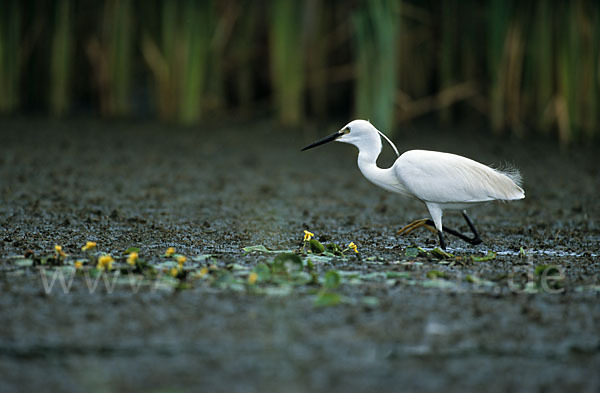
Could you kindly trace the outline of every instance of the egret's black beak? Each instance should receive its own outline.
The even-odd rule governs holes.
[[[303,148],[301,151],[304,151],[324,144],[335,140],[339,137],[343,135],[344,133],[343,131],[339,131],[335,133],[322,139],[311,144]]]

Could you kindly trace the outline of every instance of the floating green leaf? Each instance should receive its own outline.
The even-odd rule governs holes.
[[[382,272],[372,272],[363,275],[362,274],[360,278],[364,280],[381,280],[386,279],[386,273]]]
[[[447,252],[443,250],[438,247],[436,247],[431,251],[431,255],[439,259],[445,259],[454,258],[454,255]]]
[[[313,254],[307,259],[309,259],[314,262],[319,262],[323,263],[331,261],[331,259],[335,257],[334,255],[329,256],[327,253],[323,253],[322,255]]]
[[[369,296],[363,296],[360,300],[361,303],[366,306],[371,307],[377,307],[379,304],[379,300],[377,297]]]
[[[131,247],[124,251],[124,254],[129,254],[133,252],[139,253],[140,252],[140,248],[136,247]]]
[[[324,280],[324,287],[328,288],[333,289],[337,288],[340,284],[341,280],[340,275],[337,271],[333,270],[329,270],[325,275]]]
[[[249,269],[245,266],[237,263],[231,263],[226,266],[227,269],[234,271],[248,270]]]
[[[202,255],[195,256],[191,258],[193,261],[198,262],[203,262],[207,260],[213,259],[213,256],[210,254],[200,254]],[[244,251],[246,251],[245,248]]]
[[[496,258],[497,254],[497,253],[492,251],[488,251],[486,255],[482,257],[479,257],[471,255],[471,258],[473,262],[483,262],[492,260]]]
[[[286,285],[282,285],[278,286],[270,286],[260,289],[259,292],[269,296],[287,296],[291,294],[293,290],[292,286]]]
[[[446,289],[455,288],[456,284],[451,281],[446,280],[432,279],[430,280],[426,280],[422,282],[422,286],[425,288],[431,288]]]
[[[245,253],[255,252],[276,253],[290,253],[293,251],[288,249],[278,250],[271,250],[266,247],[263,245],[252,245],[254,246],[249,246],[242,248]]]
[[[438,270],[431,270],[425,275],[430,279],[442,279],[447,278],[447,275],[445,273]]]
[[[271,264],[272,272],[276,274],[286,274],[292,271],[298,271],[303,269],[303,263],[301,258],[297,254],[291,253],[282,253],[277,255]]]
[[[340,304],[342,301],[342,296],[333,292],[325,292],[320,292],[315,299],[314,304],[315,306],[320,307],[334,306]]]
[[[263,263],[259,263],[253,268],[253,272],[255,272],[258,276],[258,280],[261,281],[265,282],[271,279],[271,272],[270,267]]]
[[[313,282],[313,276],[309,273],[302,271],[297,271],[290,274],[287,282],[292,285],[296,285],[296,286],[309,284],[309,283]]]
[[[342,254],[342,250],[340,246],[334,243],[329,243],[325,245],[325,247],[327,252],[332,254],[335,256],[341,256]]]
[[[13,263],[15,266],[24,267],[28,267],[33,265],[33,259],[25,258],[23,259],[18,259],[13,262]]]
[[[405,250],[405,256],[410,257],[427,256],[428,252],[422,248],[417,246],[410,246],[412,247],[407,247]]]
[[[386,272],[386,278],[410,278],[410,273],[406,272],[398,272],[392,271],[390,272]]]

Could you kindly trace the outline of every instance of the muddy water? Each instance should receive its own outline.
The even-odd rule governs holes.
[[[243,392],[282,391],[300,392],[395,391],[399,389],[429,391],[598,391],[600,387],[600,315],[599,290],[600,206],[597,201],[600,179],[596,145],[560,150],[550,141],[492,138],[482,131],[433,131],[425,127],[408,128],[395,138],[401,150],[420,148],[454,152],[488,163],[512,162],[522,170],[527,198],[519,203],[482,205],[470,212],[485,242],[473,248],[450,237],[450,252],[465,256],[463,263],[405,257],[405,247],[415,244],[431,250],[436,244],[435,236],[425,230],[399,239],[395,230],[414,219],[425,217],[427,211],[419,202],[400,199],[369,184],[356,169],[354,148],[336,143],[300,154],[300,147],[336,128],[285,131],[270,123],[182,129],[143,123],[101,123],[84,120],[66,123],[15,119],[0,122],[0,391],[190,391]],[[250,268],[273,257],[258,253],[244,254],[241,248],[259,243],[273,249],[297,248],[304,229],[311,229],[322,241],[355,242],[361,253],[343,260],[335,259],[316,264],[318,273],[330,269],[364,275],[380,272],[409,273],[410,279],[376,279],[342,284],[338,290],[347,301],[333,307],[314,307],[314,287],[302,286],[285,295],[262,295],[198,284],[184,290],[133,290],[125,285],[90,292],[84,279],[76,277],[69,292],[45,290],[40,273],[34,269],[15,267],[13,255],[48,253],[58,244],[75,256],[86,241],[96,241],[100,250],[117,255],[133,245],[155,258],[171,245],[187,256],[212,254],[218,267],[233,263]],[[563,278],[560,287],[531,291],[537,265],[557,265]],[[492,261],[470,262],[470,254],[485,255],[489,249],[498,253]],[[460,215],[449,213],[445,218],[446,225],[465,229]],[[431,270],[442,272],[448,285],[432,285]],[[379,162],[382,166],[393,162],[388,150]]]

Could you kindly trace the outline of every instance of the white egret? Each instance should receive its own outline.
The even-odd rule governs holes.
[[[424,219],[415,221],[399,230],[399,234],[407,234],[419,227],[424,227],[438,233],[440,245],[445,250],[444,232],[454,235],[473,245],[480,244],[481,240],[472,222],[466,213],[466,209],[472,206],[496,200],[505,201],[523,199],[525,195],[521,185],[521,177],[517,169],[505,170],[495,169],[470,159],[458,155],[441,152],[421,150],[411,150],[400,155],[395,145],[369,122],[364,120],[354,120],[337,132],[312,144],[305,147],[302,151],[333,141],[352,144],[358,148],[358,166],[363,175],[370,181],[383,189],[422,201],[427,207],[432,220]],[[474,236],[470,237],[442,225],[442,217],[444,210],[460,210]],[[398,158],[390,168],[384,169],[377,166],[376,161],[382,150],[381,136],[392,146]]]

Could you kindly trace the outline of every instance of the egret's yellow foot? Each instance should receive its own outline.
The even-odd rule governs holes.
[[[397,234],[406,235],[410,233],[416,229],[423,227],[428,230],[434,233],[437,233],[437,229],[435,227],[428,224],[429,219],[419,219],[421,220],[416,220],[405,226],[399,230],[398,229]]]

